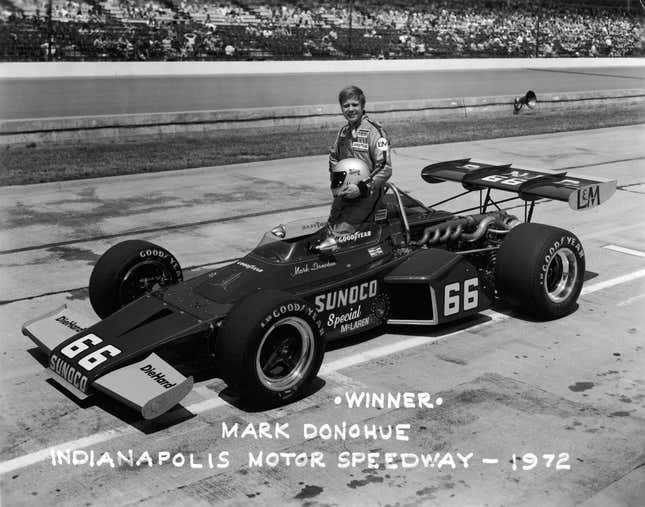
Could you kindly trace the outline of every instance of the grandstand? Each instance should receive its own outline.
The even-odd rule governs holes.
[[[642,0],[624,0],[512,2],[508,0],[418,0],[414,1],[394,0],[385,5],[374,0],[355,0],[322,2],[247,0],[220,2],[209,0],[0,0],[0,58],[4,61],[64,60],[68,61],[308,59],[337,58],[385,58],[579,56],[639,56],[643,54]]]

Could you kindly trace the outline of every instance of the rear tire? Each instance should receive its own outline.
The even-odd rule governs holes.
[[[497,255],[495,279],[497,289],[501,298],[517,306],[522,310],[540,319],[549,320],[558,318],[573,312],[582,287],[585,270],[585,260],[583,247],[578,238],[570,232],[563,229],[541,224],[525,223],[517,226],[508,233]]]
[[[95,265],[91,274],[89,284],[89,293],[91,305],[98,316],[103,319],[143,295],[159,288],[177,283],[183,279],[181,267],[175,257],[169,252],[163,248],[150,242],[139,240],[129,240],[114,245],[101,256]]]
[[[218,372],[227,385],[243,397],[254,403],[259,404],[292,398],[303,392],[315,378],[321,366],[325,349],[322,323],[314,309],[305,301],[285,292],[274,290],[261,290],[239,301],[226,318],[216,338],[215,347],[215,359]]]

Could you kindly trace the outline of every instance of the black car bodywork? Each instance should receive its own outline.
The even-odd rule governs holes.
[[[501,298],[541,313],[542,318],[555,318],[571,312],[581,288],[585,254],[577,238],[563,229],[525,223],[501,210],[491,195],[491,189],[509,190],[525,201],[525,221],[530,222],[536,200],[546,198],[567,201],[573,209],[585,209],[602,203],[614,192],[616,182],[478,163],[466,159],[434,164],[423,169],[422,177],[431,184],[447,180],[460,181],[468,192],[478,191],[483,195],[475,214],[452,213],[428,207],[391,185],[373,219],[353,233],[328,238],[324,219],[302,220],[274,227],[248,255],[226,266],[183,281],[178,262],[167,250],[147,242],[133,241],[115,246],[100,259],[90,281],[90,299],[101,320],[94,322],[68,308],[60,308],[25,324],[22,329],[49,357],[49,366],[57,380],[80,398],[98,389],[140,411],[145,418],[155,417],[171,408],[190,392],[193,383],[155,353],[166,344],[203,341],[229,385],[255,397],[272,394],[287,398],[302,389],[319,371],[325,342],[373,329],[388,323],[438,325],[476,314]],[[519,244],[529,249],[526,260],[517,260],[514,252]]]

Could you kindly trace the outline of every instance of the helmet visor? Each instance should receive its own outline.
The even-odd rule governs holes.
[[[347,172],[345,171],[335,171],[331,173],[331,189],[336,189],[341,187],[345,181],[346,180]]]

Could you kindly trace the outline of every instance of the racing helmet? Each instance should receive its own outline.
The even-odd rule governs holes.
[[[370,177],[370,170],[365,162],[356,158],[347,158],[338,162],[332,170],[330,175],[331,181],[331,190],[334,197],[340,195],[345,188],[350,184],[357,184],[361,181]]]

